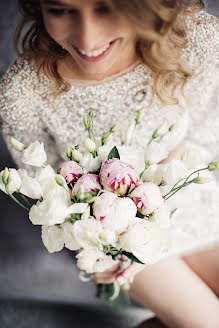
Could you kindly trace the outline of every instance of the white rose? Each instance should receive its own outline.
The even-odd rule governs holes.
[[[19,175],[22,181],[22,185],[20,189],[20,193],[29,197],[33,199],[40,199],[42,195],[42,189],[38,181],[35,179],[29,176],[27,171],[23,169],[19,169],[18,172]]]
[[[81,248],[81,247],[78,243],[75,238],[74,231],[74,224],[73,224],[69,222],[66,222],[61,225],[64,233],[64,239],[65,247],[73,251],[73,250],[77,250]]]
[[[113,266],[116,262],[113,260],[111,256],[106,255],[98,249],[93,248],[91,249],[85,249],[80,252],[76,257],[78,259],[77,264],[80,269],[86,271],[87,273],[102,272]]]
[[[8,168],[8,173],[10,176],[11,181],[9,182],[8,187],[10,193],[12,194],[20,189],[22,184],[22,181],[16,169],[10,168],[9,170]],[[0,172],[0,188],[3,192],[7,193],[5,189],[5,186],[2,180],[5,170],[4,170]]]
[[[102,226],[100,222],[99,222],[93,218],[89,219],[79,220],[74,223],[73,228],[75,239],[82,248],[101,247],[102,245],[99,236],[102,230]]]
[[[161,259],[163,252],[168,250],[169,242],[168,236],[161,231],[156,223],[145,220],[139,218],[135,218],[132,223],[129,227],[128,231],[119,238],[121,247],[126,251],[133,254],[137,258],[142,262],[146,264],[152,264],[156,262]]]
[[[69,214],[69,208],[71,204],[69,195],[68,194],[62,187],[58,186],[58,188],[53,189],[51,192],[42,202],[38,201],[36,205],[33,205],[29,213],[29,217],[32,223],[36,225],[53,225],[62,223]]]
[[[145,156],[145,160],[149,162],[150,164],[154,164],[158,163],[162,160],[168,157],[168,152],[165,147],[162,144],[155,142],[153,143],[152,143],[147,147]]]
[[[198,164],[199,166],[201,161],[201,156],[199,151],[196,149],[193,148],[186,150],[182,153],[181,158],[182,162],[183,162],[187,169],[191,170],[197,168]]]
[[[62,229],[60,228],[62,227],[52,226],[42,226],[42,233],[41,235],[43,243],[50,253],[57,252],[62,250],[64,246],[64,234]]]
[[[95,172],[100,168],[101,164],[101,160],[99,156],[98,156],[94,158],[93,159],[93,155],[91,153],[85,154],[79,164],[89,172]]]
[[[139,174],[144,170],[145,166],[145,157],[143,152],[142,151],[130,146],[119,146],[117,147],[119,152],[121,161],[123,161],[133,166],[134,168],[138,173]]]
[[[30,144],[23,152],[22,155],[22,159],[23,163],[34,166],[41,167],[47,160],[47,156],[44,149],[44,144],[37,141],[34,141],[36,142]]]
[[[171,221],[170,215],[170,211],[171,213],[169,206],[168,207],[167,203],[165,203],[157,209],[153,214],[149,216],[149,220],[150,222],[154,222],[158,224],[161,228],[165,228],[169,226],[170,224],[170,219]]]
[[[117,234],[123,233],[128,227],[131,221],[136,215],[137,209],[134,203],[130,198],[126,197],[119,197],[115,194],[107,191],[104,191],[97,197],[93,205],[94,216],[100,221],[104,229],[107,229],[113,231]]]
[[[147,169],[145,169],[143,174],[141,178],[143,182],[154,182],[155,178],[155,174],[157,170],[158,166],[158,164],[152,164],[154,165],[150,165]]]

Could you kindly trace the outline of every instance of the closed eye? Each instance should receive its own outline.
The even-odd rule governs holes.
[[[73,15],[77,14],[77,11],[74,9],[63,9],[53,8],[49,8],[48,10],[47,8],[47,13],[48,13],[55,16],[61,16],[69,14],[75,14]]]

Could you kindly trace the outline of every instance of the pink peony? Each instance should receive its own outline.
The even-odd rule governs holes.
[[[104,228],[113,231],[117,234],[120,234],[126,231],[134,218],[135,218],[137,211],[136,205],[134,203],[130,198],[126,197],[119,197],[114,193],[106,191],[102,191],[97,197],[93,205],[93,213],[96,219],[101,222]]]
[[[99,178],[97,175],[93,174],[83,174],[85,175],[81,176],[75,184],[72,191],[73,195],[75,196],[80,187],[83,194],[83,197],[93,196],[89,193],[93,193],[97,190],[95,189],[101,190],[102,188],[99,182]],[[97,191],[96,195],[98,193]]]
[[[83,169],[81,167],[77,162],[73,161],[66,161],[61,164],[59,170],[59,174],[63,176],[68,184],[73,183],[77,181],[79,177],[81,177],[84,173]]]
[[[140,185],[133,190],[129,196],[132,198],[135,203],[137,207],[139,212],[143,215],[148,215],[152,214],[155,210],[162,206],[164,202],[164,198],[162,196],[160,190],[158,186],[150,182],[147,182]]]
[[[134,168],[131,165],[124,162],[118,159],[112,159],[108,160],[103,164],[99,174],[100,180],[101,183],[104,189],[108,191],[111,191],[119,195],[125,195],[131,187],[135,187],[135,186],[138,181],[138,174]]]

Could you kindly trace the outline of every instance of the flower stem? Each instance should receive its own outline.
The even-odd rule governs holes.
[[[26,202],[29,206],[33,206],[32,205],[26,197],[26,196],[21,193],[19,193],[20,195]]]
[[[14,194],[11,194],[9,190],[7,185],[5,185],[5,188],[8,195],[18,204],[23,208],[29,212],[31,210],[25,206],[18,201],[13,195]]]

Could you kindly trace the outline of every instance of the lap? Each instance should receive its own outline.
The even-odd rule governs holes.
[[[155,312],[160,319],[170,327],[181,327],[185,328],[189,327],[210,327],[214,328],[219,327],[219,318],[217,318],[219,311],[219,302],[217,297],[201,278],[179,257],[171,257],[173,258],[166,259],[156,264],[147,267],[136,276],[130,290],[130,296],[139,303]]]

